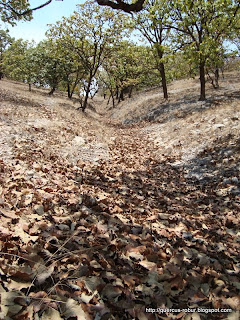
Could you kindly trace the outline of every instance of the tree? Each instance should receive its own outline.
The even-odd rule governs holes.
[[[206,79],[205,78],[206,64],[210,57],[217,57],[217,52],[223,41],[231,31],[233,26],[236,24],[239,18],[239,2],[232,0],[197,0],[193,1],[185,0],[178,0],[176,1],[172,1],[172,9],[171,14],[172,22],[170,26],[176,31],[175,40],[183,48],[188,59],[198,65],[200,77],[200,96],[199,100],[205,100],[206,97],[205,88]]]
[[[141,31],[140,32],[149,43],[150,44],[155,55],[157,68],[159,70],[161,78],[164,96],[165,99],[168,99],[167,84],[164,61],[164,55],[166,51],[166,46],[168,38],[169,40],[170,30],[171,30],[167,25],[169,18],[169,13],[170,7],[168,1],[158,0],[148,0],[143,10],[134,17],[133,24],[137,30]]]
[[[48,40],[44,40],[37,45],[36,50],[35,62],[38,68],[36,80],[40,85],[50,87],[49,95],[52,95],[55,91],[60,83],[64,79],[65,73],[65,57],[60,57],[56,54],[57,50],[57,45],[52,42]]]
[[[27,0],[20,0],[22,1],[16,0],[1,0],[0,3],[0,19],[4,22],[11,23],[9,24],[13,25],[17,22],[15,21],[23,20],[28,21],[32,19],[32,12],[36,10],[40,9],[50,4],[53,0],[49,0],[44,2],[41,2],[41,4],[33,8],[30,8],[29,1]]]
[[[49,37],[48,43],[50,47],[54,48],[54,57],[58,59],[60,63],[60,60],[63,67],[60,83],[61,88],[67,91],[68,98],[71,99],[75,90],[77,86],[82,80],[87,71],[85,69],[82,63],[78,58],[77,54],[67,45],[64,38],[60,38],[56,39]]]
[[[35,61],[34,62],[36,53],[34,47],[34,43],[21,40],[23,39],[19,39],[14,41],[11,45],[4,53],[2,64],[4,72],[9,78],[19,81],[25,82],[29,84],[29,90],[31,90],[31,83],[35,82],[36,78]]]
[[[85,71],[85,76],[84,78],[86,85],[85,95],[83,103],[81,107],[83,111],[86,109],[88,99],[90,92],[91,85],[97,72],[111,50],[112,45],[117,41],[123,29],[123,15],[114,13],[114,12],[108,9],[100,7],[93,2],[85,2],[87,3],[78,6],[78,12],[76,12],[69,18],[64,18],[54,26],[51,27],[48,33],[49,39],[53,39],[57,42],[61,42],[64,46],[69,48],[75,54],[77,61],[81,63]]]
[[[151,49],[145,46],[138,46],[126,40],[114,45],[112,52],[104,62],[102,66],[103,70],[100,71],[98,76],[103,88],[110,93],[110,97],[112,98],[113,106],[115,105],[115,98],[119,102],[124,100],[126,94],[131,97],[133,90],[148,86],[154,85],[158,79],[154,67],[153,69],[154,59]]]
[[[0,80],[1,80],[4,74],[3,72],[3,68],[2,64],[3,62],[3,57],[4,53],[9,45],[13,42],[13,38],[11,38],[8,32],[9,31],[1,30],[0,31]]]

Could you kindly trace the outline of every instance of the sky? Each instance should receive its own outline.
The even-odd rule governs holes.
[[[6,24],[5,26],[9,31],[11,36],[17,39],[21,38],[25,40],[33,40],[37,43],[45,38],[45,33],[48,29],[47,24],[54,24],[64,16],[69,17],[76,9],[76,5],[84,2],[84,0],[65,0],[61,1],[57,0],[53,0],[53,2],[47,6],[39,10],[33,11],[33,19],[28,22],[24,22],[20,21],[13,27]],[[45,0],[29,0],[31,7],[35,7],[47,1]]]

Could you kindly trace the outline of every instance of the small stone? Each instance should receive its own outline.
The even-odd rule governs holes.
[[[44,215],[45,211],[44,213],[44,209],[43,205],[36,205],[34,206],[34,210],[37,214],[42,215]]]
[[[223,184],[230,184],[231,183],[230,179],[225,178],[223,181]]]
[[[76,176],[75,179],[76,182],[81,183],[83,182],[83,177],[81,176]]]
[[[62,231],[69,231],[70,229],[68,225],[64,224],[60,224],[56,226]]]
[[[239,183],[239,179],[236,177],[234,177],[231,179],[233,183],[238,184]]]
[[[232,187],[231,186],[228,190],[228,192],[235,196],[239,196],[240,194],[240,188]]]
[[[224,127],[225,127],[225,125],[220,123],[216,124],[212,127],[215,129],[220,129]]]
[[[84,145],[86,142],[84,138],[79,136],[75,136],[75,137],[72,142],[74,144],[80,145]]]
[[[191,240],[192,238],[192,234],[189,232],[183,232],[183,235],[182,235],[185,240]]]

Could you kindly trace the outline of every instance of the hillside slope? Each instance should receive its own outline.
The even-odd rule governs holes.
[[[107,113],[105,103],[99,98],[92,102],[93,108],[84,114],[76,109],[76,105],[59,93],[51,99],[44,90],[35,89],[30,94],[25,85],[4,80],[0,82],[0,293],[0,320],[45,319],[130,320],[179,319],[239,319],[239,222],[240,200],[239,175],[240,166],[239,115],[239,84],[230,74],[232,89],[228,96],[228,88],[219,89],[218,98],[211,98],[205,103],[183,100],[184,94],[196,95],[196,88],[183,87],[183,83],[174,83],[169,104],[155,102],[159,97],[152,96],[128,101]],[[142,122],[134,108],[141,105],[145,108],[141,112]],[[131,112],[133,123],[127,121]],[[149,111],[154,116],[149,120]]]

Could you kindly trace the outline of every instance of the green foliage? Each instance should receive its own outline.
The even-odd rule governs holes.
[[[224,39],[230,36],[235,28],[235,24],[239,24],[239,2],[232,0],[209,0],[211,1],[201,0],[192,1],[186,0],[172,1],[171,17],[172,21],[170,27],[175,30],[174,42],[176,47],[181,47],[184,51],[184,53],[189,62],[198,66],[200,71],[201,91],[200,100],[205,99],[205,65],[219,60],[219,53],[221,50]]]
[[[0,80],[3,76],[3,67],[2,65],[3,61],[3,57],[4,53],[9,45],[13,42],[13,38],[11,38],[8,32],[9,31],[1,30],[0,31]]]
[[[0,3],[0,19],[4,22],[11,23],[9,24],[13,25],[19,20],[23,20],[28,21],[32,19],[32,15],[31,11],[27,12],[29,9],[29,1],[27,0],[15,1],[17,0],[1,0]],[[24,11],[27,13],[23,15]]]
[[[64,66],[65,64],[64,59],[59,59],[55,54],[55,49],[53,45],[47,41],[40,42],[36,47],[34,43],[32,43],[20,39],[13,42],[11,46],[6,51],[4,55],[3,62],[3,66],[5,74],[10,78],[18,81],[22,81],[28,83],[28,84],[37,83],[41,85],[48,86],[55,90],[58,84],[62,79],[64,72]]]
[[[7,46],[11,44],[13,40],[14,39],[10,36],[8,31],[6,30],[0,30],[0,55],[2,55],[5,50],[6,50]]]
[[[95,2],[90,2],[90,1],[78,6],[78,11],[73,14],[70,18],[64,18],[55,25],[51,26],[47,34],[49,39],[56,42],[57,46],[57,52],[61,54],[61,50],[71,52],[72,60],[77,69],[80,67],[84,74],[84,79],[87,84],[86,89],[83,111],[86,107],[91,84],[97,72],[104,61],[109,55],[114,45],[121,36],[123,29],[124,16],[118,12],[118,14],[108,9],[99,7]],[[82,71],[80,72],[82,79],[83,77]]]
[[[182,52],[176,52],[168,55],[168,58],[166,62],[166,75],[168,82],[175,80],[187,78],[196,76],[198,73],[198,69],[192,64],[187,60]]]
[[[34,58],[35,54],[33,44],[27,41],[23,41],[22,39],[17,39],[19,40],[14,41],[11,45],[4,53],[2,64],[4,72],[8,77],[12,79],[29,83],[33,82],[35,76],[34,69]]]
[[[167,1],[159,0],[148,0],[146,3],[143,11],[137,14],[132,25],[135,29],[136,28],[149,43],[151,46],[155,59],[156,68],[159,70],[160,76],[162,82],[163,92],[166,99],[168,98],[167,87],[167,82],[165,69],[165,65],[167,61],[166,53],[169,51],[168,46],[168,42],[170,38],[171,34],[171,28],[168,27],[171,7],[168,0]]]
[[[154,58],[151,49],[145,46],[138,46],[128,41],[121,41],[116,45],[108,58],[104,61],[103,68],[98,76],[102,85],[104,92],[110,92],[114,102],[114,95],[120,100],[124,100],[124,92],[130,95],[133,89],[137,90],[144,87],[155,85],[158,80],[157,70],[153,68]]]
[[[52,89],[52,93],[53,93],[64,76],[64,69],[65,61],[64,57],[59,57],[56,53],[57,48],[51,41],[46,40],[39,43],[36,48],[36,55],[35,57],[38,71],[37,72],[37,76],[36,80],[40,85],[48,86]]]

